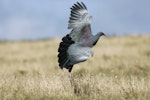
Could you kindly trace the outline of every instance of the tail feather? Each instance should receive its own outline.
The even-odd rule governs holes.
[[[65,57],[65,58],[59,61],[59,66],[62,68],[66,66],[67,62],[69,62],[69,61],[68,57]]]
[[[60,48],[59,47],[58,52],[65,52],[66,50],[66,48]]]
[[[63,67],[67,68],[69,71],[70,72],[71,72],[73,65],[68,65],[69,61],[70,61],[68,53],[67,54],[68,47],[74,43],[74,41],[72,41],[71,37],[69,37],[68,33],[66,36],[62,38],[62,41],[59,46],[58,51],[59,52],[58,56],[58,60],[60,68],[63,69]]]

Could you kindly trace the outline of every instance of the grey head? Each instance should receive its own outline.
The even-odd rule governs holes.
[[[92,42],[93,46],[95,46],[98,41],[99,40],[101,36],[107,36],[102,32],[98,32],[94,37],[93,35]]]
[[[106,36],[105,33],[101,32],[98,32],[99,36],[99,37],[104,36]]]

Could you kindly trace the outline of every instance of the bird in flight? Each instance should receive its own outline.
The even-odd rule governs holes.
[[[71,32],[62,38],[62,41],[59,46],[58,51],[58,58],[59,66],[62,70],[64,68],[68,69],[69,72],[71,72],[74,65],[75,64],[86,61],[90,56],[94,56],[93,55],[92,47],[96,45],[97,42],[101,36],[106,35],[102,32],[99,32],[95,35],[92,34],[91,30],[91,26],[90,26],[92,18],[93,17],[89,15],[87,8],[83,2],[80,3],[78,2],[71,7],[71,12],[68,27],[68,29],[71,29]]]

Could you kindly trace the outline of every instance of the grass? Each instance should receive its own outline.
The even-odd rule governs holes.
[[[0,42],[0,100],[63,100],[119,100],[149,100],[150,96],[150,45],[150,35],[145,35],[143,36],[130,36],[118,37],[102,38],[93,49],[94,51],[94,57],[90,58],[88,61],[75,65],[71,74],[66,70],[67,69],[62,70],[58,68],[57,57],[57,51],[59,44],[60,40],[58,39],[49,40],[33,41],[26,41],[14,42],[4,41]]]

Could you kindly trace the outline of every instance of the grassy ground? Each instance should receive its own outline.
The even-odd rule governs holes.
[[[0,100],[149,100],[150,96],[150,35],[143,36],[133,36],[119,37],[101,38],[101,39],[94,48],[94,57],[90,58],[88,61],[75,65],[71,74],[66,71],[68,70],[62,70],[58,68],[57,57],[57,50],[60,40],[57,39],[40,41],[31,41],[13,42],[1,41],[0,44]]]

